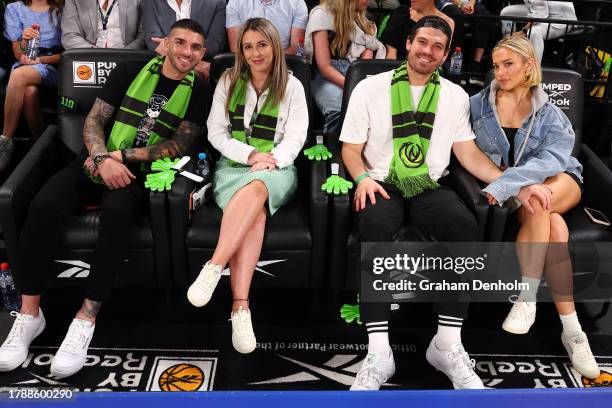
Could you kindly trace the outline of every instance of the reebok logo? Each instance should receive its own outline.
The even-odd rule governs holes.
[[[270,276],[272,277],[276,277],[275,275],[261,268],[262,267],[269,265],[286,261],[286,259],[282,259],[284,260],[277,260],[259,261],[256,266],[255,270]],[[224,276],[229,276],[230,274],[230,267],[226,267],[222,273],[221,275]]]
[[[55,262],[71,266],[70,268],[60,273],[56,278],[84,278],[88,277],[90,270],[90,265],[84,262],[76,260],[56,260]]]

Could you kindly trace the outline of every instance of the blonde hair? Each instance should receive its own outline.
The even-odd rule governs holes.
[[[358,0],[321,0],[320,4],[329,12],[333,15],[335,35],[330,45],[330,47],[334,54],[342,58],[346,57],[352,36],[355,30],[355,24],[366,34],[374,35],[376,31],[375,24],[367,19],[365,10],[357,10],[357,4]]]
[[[524,33],[520,32],[517,32],[509,36],[500,40],[495,46],[492,51],[492,55],[501,48],[506,48],[520,55],[525,63],[531,59],[532,61],[532,65],[530,70],[526,72],[524,85],[530,88],[541,85],[542,80],[542,76],[540,63],[537,58],[533,47],[531,43]]]
[[[284,96],[288,79],[288,71],[280,39],[280,35],[273,25],[269,20],[262,18],[251,18],[244,23],[238,35],[235,62],[234,67],[225,74],[229,76],[230,84],[228,91],[228,97],[226,103],[226,112],[229,113],[229,105],[232,93],[238,80],[245,74],[250,77],[250,68],[246,60],[242,47],[243,37],[247,31],[255,31],[261,34],[268,42],[272,48],[273,54],[272,69],[265,84],[263,89],[268,89],[268,95],[265,103],[269,102],[273,105],[278,105]]]

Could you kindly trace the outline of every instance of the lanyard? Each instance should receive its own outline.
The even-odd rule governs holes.
[[[101,18],[102,26],[103,30],[106,31],[107,30],[107,26],[110,15],[117,0],[113,0],[105,15],[101,8],[98,0],[96,0],[96,1],[98,5],[98,10]]]

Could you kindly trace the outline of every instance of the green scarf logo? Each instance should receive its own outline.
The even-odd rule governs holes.
[[[404,165],[408,168],[417,168],[421,166],[424,162],[425,158],[423,151],[420,145],[416,143],[412,142],[405,142],[400,148],[399,155],[400,159]]]

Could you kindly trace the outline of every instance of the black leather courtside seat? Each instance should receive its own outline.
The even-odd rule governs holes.
[[[325,267],[328,204],[327,196],[319,189],[326,177],[326,162],[309,161],[300,153],[295,162],[298,172],[298,190],[294,199],[275,213],[273,217],[268,217],[260,262],[253,281],[253,286],[305,287],[321,288],[326,285]],[[188,194],[195,186],[185,178],[181,178],[170,194],[169,199],[171,217],[173,268],[176,281],[183,284],[192,282],[198,274],[203,264],[212,256],[218,240],[222,212],[212,199],[193,214],[191,220],[188,219],[187,206]],[[288,67],[292,74],[302,82],[310,112],[311,103],[310,86],[310,67],[300,59],[294,56],[287,56]],[[234,64],[234,54],[220,54],[212,60],[210,79],[213,90],[222,73]],[[310,133],[305,148],[313,144]]]
[[[28,205],[49,176],[72,161],[84,146],[82,138],[84,121],[98,93],[115,64],[123,62],[136,62],[144,64],[154,56],[147,51],[93,49],[64,51],[60,64],[58,125],[49,127],[0,189],[0,220],[5,237],[8,255],[15,271],[20,273],[16,258],[19,236],[27,215]],[[143,208],[142,217],[128,235],[126,242],[130,248],[124,271],[120,272],[117,285],[157,286],[167,283],[170,277],[170,255],[164,194],[150,193],[150,208]],[[67,220],[62,227],[53,269],[50,273],[55,279],[50,280],[50,286],[63,286],[80,283],[88,273],[90,259],[98,237],[100,210],[94,205],[84,209]],[[36,248],[32,248],[32,256],[36,255]]]

